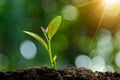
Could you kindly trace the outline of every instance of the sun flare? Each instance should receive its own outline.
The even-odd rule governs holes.
[[[108,6],[116,5],[116,4],[120,3],[120,0],[103,0],[103,3]]]

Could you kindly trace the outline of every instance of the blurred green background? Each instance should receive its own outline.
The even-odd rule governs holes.
[[[50,21],[57,16],[60,15],[62,16],[62,23],[59,30],[53,38],[52,41],[52,50],[54,54],[58,55],[57,62],[57,68],[78,67],[84,67],[92,69],[94,71],[98,70],[99,71],[120,71],[120,44],[119,46],[120,40],[120,9],[118,4],[112,5],[112,8],[110,5],[105,8],[106,3],[104,3],[104,0],[0,0],[0,71],[5,71],[17,69],[22,68],[26,68],[36,66],[46,66],[50,67],[49,57],[47,52],[44,47],[31,37],[23,33],[24,30],[34,32],[40,35],[44,38],[43,33],[42,35],[41,27],[42,27],[46,28]]]

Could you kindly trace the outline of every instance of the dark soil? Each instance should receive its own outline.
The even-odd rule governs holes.
[[[56,70],[45,67],[38,67],[40,68],[36,67],[38,68],[34,68],[24,69],[18,70],[6,72],[0,72],[0,80],[120,80],[120,73],[116,72],[115,73],[109,72],[101,73],[103,72],[93,72],[90,70],[83,68],[69,68],[61,70]]]

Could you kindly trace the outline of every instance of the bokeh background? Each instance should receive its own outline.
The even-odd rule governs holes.
[[[90,69],[94,71],[103,71],[101,72],[110,71],[120,71],[120,5],[119,1],[115,4],[109,3],[109,7],[108,5],[106,9],[106,5],[105,0],[0,0],[0,71],[5,71],[23,68],[33,67],[36,66],[46,66],[50,67],[49,57],[47,52],[45,48],[33,38],[22,32],[25,30],[34,32],[38,34],[44,38],[41,28],[42,27],[46,28],[50,21],[57,16],[60,15],[62,16],[62,23],[58,31],[52,40],[52,47],[53,55],[57,54],[57,68],[63,69],[61,68],[76,67],[85,67]]]

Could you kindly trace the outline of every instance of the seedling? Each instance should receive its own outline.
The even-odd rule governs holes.
[[[47,28],[48,29],[43,29],[45,28],[41,27],[43,33],[46,40],[46,41],[42,39],[42,36],[41,38],[38,34],[31,32],[25,31],[23,32],[31,36],[40,42],[47,50],[49,55],[51,66],[54,70],[56,66],[56,63],[57,55],[55,55],[53,56],[51,48],[51,41],[53,36],[54,36],[58,29],[61,23],[61,16],[58,16],[52,20],[49,24]]]

